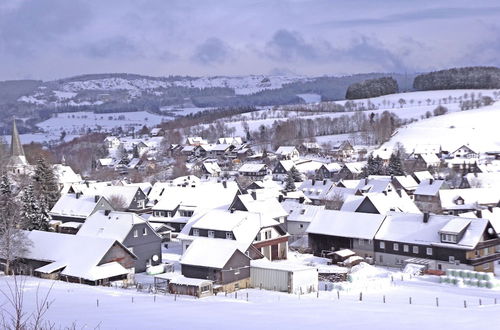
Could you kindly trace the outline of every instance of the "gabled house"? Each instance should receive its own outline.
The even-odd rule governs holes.
[[[201,137],[187,137],[186,142],[187,145],[194,146],[198,146],[208,144],[207,140],[205,140]]]
[[[230,211],[219,209],[213,209],[213,210],[195,215],[178,236],[182,243],[184,252],[190,246],[192,242],[200,237],[218,240],[233,240],[238,242],[240,250],[247,254],[252,259],[265,257],[270,260],[287,259],[288,241],[289,236],[280,224],[267,215],[258,213],[241,211]]]
[[[215,157],[222,157],[230,154],[232,150],[236,148],[235,145],[231,144],[215,144],[217,145],[213,145],[209,153],[210,156]]]
[[[219,182],[193,182],[188,185],[176,185],[172,183],[155,183],[155,184],[150,194],[151,202],[156,204],[152,207],[152,215],[149,219],[150,222],[166,224],[174,228],[174,232],[180,232],[196,212],[204,212],[204,210],[216,208],[223,208],[227,209],[234,199],[239,190],[237,183],[234,181],[223,181]]]
[[[421,171],[425,171],[430,168],[439,168],[441,164],[441,160],[433,153],[427,153],[425,154],[418,154],[413,157],[411,157],[405,161],[405,167],[408,171],[412,172]]]
[[[336,143],[336,144],[333,145],[331,151],[332,155],[338,159],[339,160],[346,159],[352,157],[354,153],[354,149],[351,143],[347,140]]]
[[[345,249],[351,250],[363,258],[374,258],[374,239],[377,232],[384,221],[385,215],[375,214],[346,212],[342,211],[328,210],[321,210],[317,214],[306,231],[309,238],[309,244],[315,256],[320,256],[324,257],[333,252]]]
[[[136,272],[144,272],[148,265],[156,265],[160,263],[162,258],[161,249],[161,243],[162,239],[151,226],[149,223],[139,216],[133,213],[123,212],[119,212],[99,211],[90,216],[81,227],[76,235],[81,236],[86,236],[113,239],[121,243],[131,251],[137,258],[135,265]]]
[[[449,154],[455,158],[464,158],[468,159],[473,158],[479,158],[479,153],[475,151],[470,147],[467,145],[463,145]]]
[[[316,142],[304,142],[299,146],[300,151],[304,151],[306,153],[311,153],[315,154],[319,153],[321,149],[320,145]]]
[[[410,198],[402,191],[401,196],[392,194],[380,193],[369,193],[361,195],[349,195],[345,200],[340,210],[344,211],[365,213],[382,214],[386,214],[390,211],[397,212],[416,213],[420,213],[420,211]]]
[[[295,166],[294,162],[290,160],[280,160],[274,168],[272,172],[274,179],[278,180],[283,179],[286,177]]]
[[[237,194],[234,199],[233,203],[229,206],[229,210],[234,210],[250,212],[257,213],[270,217],[279,223],[283,224],[286,222],[286,218],[288,214],[284,209],[277,198],[275,198],[272,196],[268,196],[264,191],[256,190],[246,194]]]
[[[216,162],[203,162],[201,166],[201,172],[203,175],[217,177],[219,176],[221,172],[221,168],[219,166]]]
[[[107,200],[112,205],[115,210],[119,211],[123,211],[138,212],[143,211],[146,207],[147,201],[147,197],[140,187],[134,186],[105,186],[100,189],[95,195],[97,199],[97,196],[104,196]]]
[[[500,244],[500,239],[487,219],[472,219],[454,216],[432,215],[427,213],[421,214],[389,213],[375,236],[375,246],[376,264],[394,267],[402,267],[406,264],[410,263],[424,266],[427,270],[444,271],[449,268],[458,268],[479,271],[492,272],[495,261],[500,260],[500,255],[497,251]]]
[[[420,182],[418,187],[414,193],[414,199],[415,203],[419,209],[423,212],[441,213],[441,205],[439,197],[439,190],[447,188],[444,180],[427,179]]]
[[[121,142],[119,138],[114,136],[109,136],[104,139],[105,146],[109,149],[114,149],[118,148],[121,144]]]
[[[280,146],[276,151],[275,153],[279,160],[298,160],[300,156],[300,155],[297,149],[293,146]]]
[[[291,235],[290,242],[292,242],[306,235],[306,231],[309,225],[313,220],[318,213],[320,211],[325,209],[325,206],[321,205],[316,205],[301,203],[295,200],[286,200],[281,204],[285,210],[288,214],[286,221],[286,228],[287,232]]]
[[[68,194],[62,195],[50,211],[49,215],[52,221],[52,225],[56,226],[61,224],[70,222],[77,223],[82,223],[90,216],[100,210],[114,210],[110,203],[109,203],[105,197],[84,195],[79,192],[75,194]]]
[[[336,179],[342,167],[340,164],[336,163],[331,163],[327,164],[323,164],[317,171],[317,174],[318,178],[332,179]]]
[[[218,144],[231,144],[235,146],[238,146],[243,144],[243,139],[240,137],[221,137],[223,138],[218,138],[217,143]]]
[[[327,195],[330,190],[334,185],[334,182],[326,179],[322,180],[311,179],[303,182],[298,188],[298,190],[302,191],[306,197],[310,199],[314,205],[319,205],[324,204],[327,199]]]
[[[266,164],[245,163],[240,167],[238,171],[240,175],[256,180],[262,180],[268,173],[268,168]]]
[[[17,273],[32,273],[43,278],[58,279],[70,282],[76,282],[93,285],[102,285],[117,280],[128,280],[133,281],[135,261],[137,257],[123,245],[114,239],[86,236],[73,235],[39,231],[24,232],[31,242],[31,246],[27,252],[21,255],[17,255],[17,260],[14,268]]]
[[[500,202],[500,188],[469,188],[467,189],[448,189],[440,190],[439,193],[440,207],[443,214],[458,215],[458,214],[497,206]]]
[[[366,164],[366,162],[351,162],[349,163],[345,163],[341,169],[338,174],[338,178],[342,180],[348,180],[359,179],[362,175],[363,169]]]
[[[213,281],[218,288],[215,292],[230,292],[249,287],[250,281],[250,257],[245,254],[237,241],[233,240],[196,238],[183,254],[180,260],[182,275],[188,278],[192,278],[203,279]]]

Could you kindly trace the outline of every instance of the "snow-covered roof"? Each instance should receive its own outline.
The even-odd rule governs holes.
[[[134,226],[138,224],[144,224],[149,225],[145,220],[135,213],[125,212],[110,212],[107,216],[104,211],[98,211],[86,219],[77,234],[87,236],[108,238],[116,240],[123,243]],[[151,227],[152,235],[156,235],[156,231]]]
[[[362,171],[364,167],[366,164],[366,162],[349,162],[351,163],[346,163],[345,162],[344,167],[348,169],[351,173],[356,174],[362,173]]]
[[[476,208],[480,205],[496,205],[500,200],[500,187],[496,188],[480,188],[458,189],[445,189],[439,191],[439,195],[442,209],[446,210],[457,209],[472,209]],[[459,198],[463,200],[463,203],[456,202]]]
[[[211,150],[214,151],[225,151],[232,146],[230,145],[232,144],[227,144],[223,143],[225,144],[217,144],[212,146]]]
[[[213,174],[220,173],[221,171],[220,167],[219,166],[216,162],[204,162],[202,165],[208,173]]]
[[[259,172],[265,169],[266,165],[264,164],[246,163],[240,167],[238,171],[243,173],[254,172]]]
[[[313,267],[292,263],[285,261],[276,261],[272,262],[265,258],[261,258],[263,259],[251,260],[249,265],[253,268],[261,268],[266,269],[279,270],[288,272],[309,271],[317,271],[317,269]]]
[[[418,187],[413,194],[417,195],[436,196],[443,185],[444,184],[444,180],[443,180],[426,179],[426,180],[421,181]]]
[[[307,229],[307,233],[334,236],[355,238],[368,239],[373,239],[379,228],[384,221],[385,215],[376,214],[360,213],[348,212],[332,210],[321,210],[316,216]]]
[[[493,228],[498,236],[500,236],[500,208],[496,207],[494,207],[494,208],[481,210],[481,218],[486,219],[488,219]],[[478,218],[478,213],[474,212],[466,212],[468,213],[463,213],[459,214],[460,217],[473,218]]]
[[[179,261],[183,265],[191,265],[201,267],[205,267],[218,269],[222,269],[233,255],[239,250],[239,244],[236,240],[200,238],[201,237],[194,239]],[[244,254],[245,251],[239,251]]]
[[[95,210],[97,205],[103,201],[99,199],[97,203],[94,196],[71,194],[62,195],[50,211],[50,215],[68,216],[72,217],[87,218]]]
[[[418,184],[415,180],[411,175],[407,175],[405,176],[394,176],[394,180],[397,181],[402,188],[409,191],[415,190],[418,186]]]
[[[259,213],[270,217],[274,219],[281,217],[285,217],[288,213],[284,210],[282,206],[277,199],[273,197],[269,198],[260,198],[259,189],[256,193],[256,199],[253,198],[252,194],[242,194],[237,196],[244,206],[248,212]]]
[[[295,163],[291,160],[281,160],[279,163],[287,172],[291,170],[295,165]]]
[[[59,183],[74,183],[81,182],[82,178],[80,174],[76,174],[70,166],[68,166],[60,164],[54,164],[53,167],[54,172]]]
[[[339,172],[342,168],[342,166],[338,163],[330,163],[329,164],[325,164],[321,165],[323,166],[330,172]]]
[[[334,185],[333,181],[325,179],[326,180],[318,180],[310,179],[303,182],[298,188],[300,190],[310,199],[325,199],[327,194]]]
[[[276,150],[275,154],[282,155],[288,155],[292,153],[297,150],[296,149],[295,146],[281,146]]]
[[[486,173],[470,173],[466,174],[466,178],[471,187],[476,187],[487,188],[500,187],[500,172],[488,172]]]
[[[307,222],[311,222],[312,220],[320,210],[322,210],[326,207],[323,205],[315,205],[300,203],[295,200],[286,200],[281,204],[285,210],[288,214],[287,221]]]
[[[444,227],[441,228],[440,232],[443,233],[459,234],[469,226],[472,220],[468,218],[460,217],[455,217],[446,223]]]
[[[424,215],[420,214],[398,213],[391,212],[387,216],[376,236],[375,239],[414,244],[433,245],[463,248],[470,249],[475,248],[482,237],[488,223],[487,219],[472,219],[461,240],[457,244],[449,243],[441,243],[440,232],[451,220],[458,219],[465,219],[454,216],[440,215],[430,215],[427,222],[423,221]]]
[[[124,251],[128,253],[134,258],[137,258],[131,252],[118,242],[112,239],[87,236],[82,236],[39,231],[25,232],[32,245],[29,250],[23,257],[29,259],[50,262],[52,263],[36,270],[49,272],[64,268],[61,274],[63,275],[91,280],[93,281],[125,274],[130,272],[119,264],[114,262],[99,265],[103,258],[115,243],[123,247]],[[74,254],[77,250],[78,254]]]
[[[413,173],[413,176],[420,182],[424,181],[425,180],[433,179],[433,178],[432,174],[428,171],[417,171]]]
[[[427,153],[423,154],[420,154],[420,156],[427,165],[435,165],[440,163],[440,159],[433,153]]]

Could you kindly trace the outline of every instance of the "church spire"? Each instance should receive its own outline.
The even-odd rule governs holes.
[[[11,157],[20,156],[24,157],[25,155],[20,139],[16,124],[15,117],[13,120],[12,136],[11,143]]]

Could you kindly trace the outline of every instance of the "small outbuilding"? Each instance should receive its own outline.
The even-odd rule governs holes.
[[[194,296],[200,298],[208,296],[213,295],[213,282],[209,280],[192,278],[189,278],[179,274],[173,273],[165,273],[154,276],[154,287],[157,292],[168,292],[172,294],[178,294]]]
[[[255,288],[262,288],[267,290],[271,290],[296,294],[302,294],[314,292],[318,291],[318,272],[316,268],[298,265],[294,265],[282,262],[270,262],[264,259],[258,260],[251,260],[250,277],[251,286]]]

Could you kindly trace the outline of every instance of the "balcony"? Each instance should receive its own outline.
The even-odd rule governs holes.
[[[496,252],[498,253],[491,254],[486,256],[474,258],[475,259],[470,259],[468,260],[471,265],[474,266],[480,265],[485,263],[495,261],[500,260],[500,252]]]

